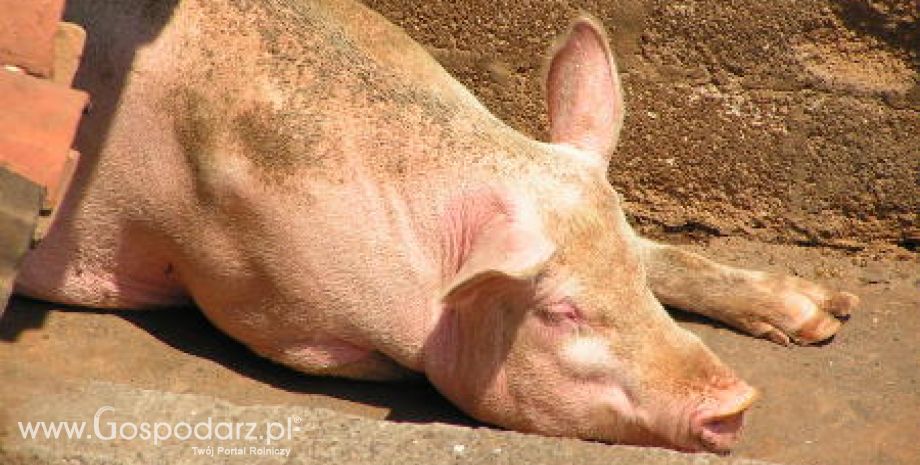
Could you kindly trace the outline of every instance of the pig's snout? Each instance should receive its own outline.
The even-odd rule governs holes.
[[[745,411],[756,401],[758,394],[756,390],[743,382],[740,381],[732,387],[717,393],[714,399],[700,408],[692,418],[691,431],[703,449],[715,452],[728,452],[740,438],[743,427]]]

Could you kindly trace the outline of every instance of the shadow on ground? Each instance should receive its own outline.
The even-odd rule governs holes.
[[[274,363],[251,352],[246,347],[222,333],[209,322],[197,308],[181,308],[147,311],[125,311],[68,307],[17,297],[0,322],[0,341],[15,342],[23,332],[41,328],[51,312],[111,315],[124,319],[168,345],[186,354],[211,360],[241,375],[290,393],[328,396],[356,403],[378,407],[389,411],[385,418],[390,421],[420,423],[437,422],[471,426],[480,424],[458,410],[427,382],[423,380],[395,383],[373,383],[331,378],[313,377]]]

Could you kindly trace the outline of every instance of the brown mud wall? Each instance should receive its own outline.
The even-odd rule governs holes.
[[[920,4],[911,0],[797,0],[615,1],[442,0],[366,0],[367,4],[406,29],[493,111],[511,125],[538,138],[545,138],[546,124],[540,78],[546,47],[580,11],[592,13],[608,27],[624,81],[628,115],[619,148],[610,167],[610,179],[625,197],[634,221],[646,234],[679,233],[692,236],[731,235],[771,242],[829,246],[857,250],[917,251],[920,241]]]

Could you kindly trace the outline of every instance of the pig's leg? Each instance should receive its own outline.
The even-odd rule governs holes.
[[[808,281],[790,276],[741,269],[723,265],[676,247],[639,239],[647,269],[649,285],[654,294],[663,304],[705,315],[759,337],[763,337],[784,345],[791,341],[801,344],[813,343],[825,340],[834,335],[859,300],[855,295],[844,292],[835,292]]]

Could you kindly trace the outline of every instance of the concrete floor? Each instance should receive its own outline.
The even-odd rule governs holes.
[[[211,327],[195,308],[148,312],[122,312],[69,308],[21,299],[13,302],[0,324],[0,463],[58,463],[67,458],[79,463],[211,463],[215,460],[245,463],[416,463],[752,463],[741,457],[776,462],[808,464],[885,464],[904,465],[920,463],[920,355],[920,261],[915,254],[855,255],[829,249],[788,247],[719,239],[696,249],[728,263],[791,273],[851,290],[863,297],[863,305],[834,340],[823,346],[786,348],[736,333],[717,324],[682,313],[674,313],[764,395],[749,415],[746,437],[733,456],[684,455],[656,449],[640,449],[525,435],[483,427],[459,412],[427,384],[379,384],[307,377],[259,358]],[[91,422],[96,411],[106,404],[115,407],[112,419],[140,422],[251,418],[257,422],[297,416],[303,432],[284,444],[295,457],[198,455],[188,442],[153,445],[148,441],[40,441],[23,439],[16,422],[44,420],[78,420]],[[197,445],[218,447],[222,442],[206,441]]]

